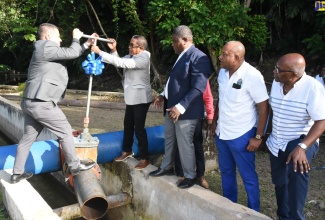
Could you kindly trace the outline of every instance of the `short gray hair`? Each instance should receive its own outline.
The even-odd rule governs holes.
[[[137,42],[139,46],[143,48],[143,50],[146,50],[148,45],[147,41],[145,37],[141,35],[135,35],[131,37],[138,40],[137,41]]]
[[[185,25],[181,25],[177,27],[173,30],[172,35],[175,35],[180,38],[186,38],[191,41],[193,40],[193,37],[191,29],[187,26]]]
[[[38,36],[40,40],[43,36],[44,38],[44,35],[47,35],[49,31],[52,31],[59,28],[53,24],[49,23],[43,23],[39,26],[38,31]]]

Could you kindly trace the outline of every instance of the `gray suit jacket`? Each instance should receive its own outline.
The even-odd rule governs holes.
[[[28,70],[28,74],[26,83],[26,87],[23,94],[23,98],[33,99],[37,99],[45,101],[51,101],[56,104],[64,95],[68,82],[68,73],[65,65],[63,65],[62,61],[77,58],[84,52],[85,48],[80,45],[79,40],[74,39],[71,45],[69,48],[61,47],[53,41],[49,40],[39,40],[34,43],[34,51],[30,63]]]
[[[135,55],[131,58],[130,55],[127,55],[122,58],[119,57],[117,52],[112,54],[109,54],[105,52],[101,51],[98,55],[102,56],[102,61],[113,65],[120,68],[124,68],[124,97],[126,105],[134,105],[147,103],[152,102],[153,98],[151,89],[150,78],[150,54],[148,51],[144,51],[139,54]]]

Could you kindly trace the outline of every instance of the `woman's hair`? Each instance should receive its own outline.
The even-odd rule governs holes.
[[[135,35],[131,37],[138,40],[137,41],[137,42],[140,47],[145,50],[146,50],[148,45],[147,41],[145,37],[141,35]]]

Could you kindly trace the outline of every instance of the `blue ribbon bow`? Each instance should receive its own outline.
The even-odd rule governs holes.
[[[88,54],[87,58],[88,60],[83,61],[82,66],[85,71],[85,73],[91,75],[89,74],[99,75],[101,74],[103,69],[104,69],[104,65],[101,61],[101,57],[102,58],[100,55],[96,60],[94,54],[92,53],[93,54]]]

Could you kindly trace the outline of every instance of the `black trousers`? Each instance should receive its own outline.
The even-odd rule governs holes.
[[[203,119],[200,119],[197,124],[194,133],[193,142],[195,150],[196,164],[196,168],[197,178],[204,176],[205,170],[205,159],[203,145],[203,136],[202,131]],[[174,163],[176,176],[177,175],[182,177],[184,176],[182,167],[180,159],[179,152],[178,148],[176,148],[175,159]]]
[[[134,132],[138,141],[139,153],[139,155],[140,159],[144,159],[148,160],[149,158],[148,147],[148,142],[147,135],[145,127],[145,123],[148,110],[151,103],[144,103],[146,104],[130,105],[126,105],[126,108],[124,120],[124,130],[123,147],[123,151],[128,152],[132,151],[132,147],[134,140]]]

